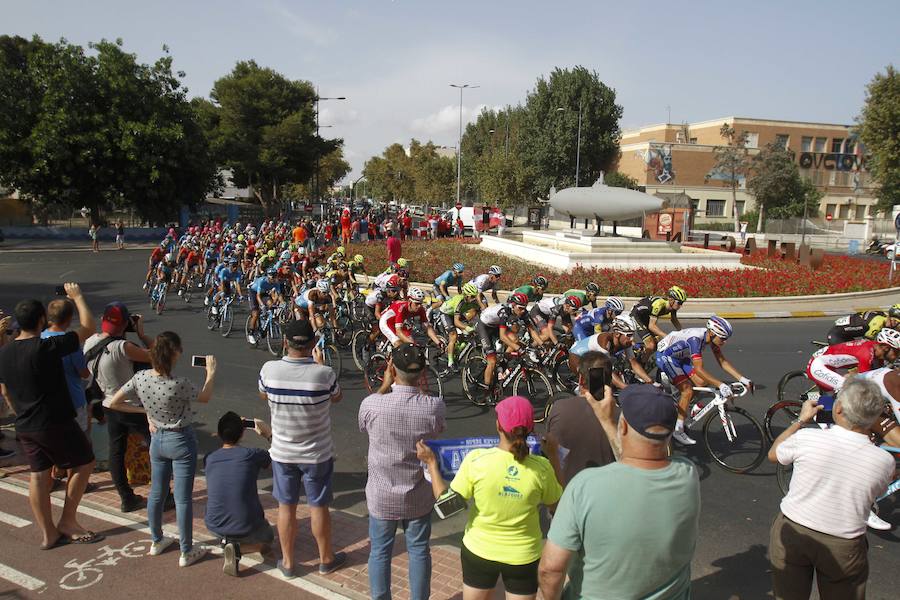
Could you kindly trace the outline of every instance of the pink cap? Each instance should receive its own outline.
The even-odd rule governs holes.
[[[522,396],[513,396],[505,399],[496,405],[497,418],[501,428],[506,432],[511,432],[518,427],[524,427],[527,431],[531,432],[534,426],[533,413],[533,408],[531,402],[526,398]]]

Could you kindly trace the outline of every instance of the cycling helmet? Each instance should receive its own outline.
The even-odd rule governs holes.
[[[594,295],[599,294],[600,290],[600,287],[596,283],[590,282],[585,286],[585,290],[587,293],[596,294]]]
[[[517,292],[510,295],[508,299],[508,303],[512,305],[516,305],[524,307],[528,305],[528,298],[525,294],[520,292]]]
[[[346,262],[342,261],[337,265],[338,270],[346,270],[348,269],[348,265]]]
[[[417,288],[411,288],[408,292],[408,299],[414,301],[419,302],[423,302],[425,298],[425,293],[421,289]]]
[[[465,268],[463,263],[461,263],[457,262],[452,265],[452,270],[456,271],[458,273],[463,273]]]
[[[708,330],[714,335],[724,340],[729,338],[733,334],[733,330],[727,319],[714,315],[709,318],[706,325]]]
[[[479,293],[477,286],[470,282],[465,284],[462,289],[462,294],[465,296],[474,297],[478,295]]]
[[[364,263],[364,259],[363,255],[359,254],[355,255],[353,259],[355,263],[361,265]]]
[[[298,247],[297,244],[290,244],[290,245],[288,249],[292,252],[296,252]]]
[[[234,258],[230,258],[228,262],[231,265],[236,265],[240,262],[239,261],[238,259],[233,257]]]
[[[239,242],[243,242],[244,240],[245,239],[243,234],[239,235],[238,235],[237,239]]]
[[[167,247],[168,243],[165,241],[161,241],[159,245],[162,249],[163,248]]]
[[[297,249],[297,253],[301,256],[303,256],[304,255],[306,250],[305,248],[301,246]]]
[[[624,311],[624,306],[620,299],[612,296],[606,299],[605,308],[614,312],[618,314]]]
[[[612,327],[614,332],[625,334],[633,334],[637,328],[637,324],[634,318],[627,314],[620,314],[613,321]]]
[[[282,260],[286,260],[290,259],[292,253],[288,250],[284,250],[280,255],[280,259]]]
[[[885,344],[895,349],[900,349],[900,332],[893,329],[884,328],[877,334],[875,342]]]
[[[488,270],[488,274],[498,276],[498,277],[502,275],[502,268],[496,265],[492,265]]]
[[[680,287],[676,286],[672,286],[668,291],[669,298],[673,299],[679,302],[684,303],[687,299],[687,295],[685,291]]]
[[[171,253],[167,253],[164,257],[164,260],[167,262],[172,262],[174,259],[173,255]]]
[[[326,268],[322,265],[320,265],[315,268],[315,270],[319,275],[323,275],[327,272]]]
[[[401,268],[406,268],[408,265],[408,260],[404,258],[400,258],[399,257],[396,263],[397,267]]]
[[[267,251],[267,255],[269,258],[273,258],[276,256],[276,252],[274,249]]]
[[[266,270],[266,275],[272,277],[276,276],[279,270],[275,267],[271,267]]]
[[[900,303],[891,306],[888,312],[888,315],[893,318],[900,318]]]
[[[532,284],[537,287],[546,288],[548,284],[548,280],[543,275],[536,275],[532,280]]]
[[[397,271],[397,273],[398,277],[404,279],[408,279],[409,275],[409,271],[406,269],[402,268]]]
[[[344,246],[340,246],[336,248],[336,253],[342,255],[340,256],[344,256],[346,252],[346,251]]]
[[[399,276],[395,274],[389,277],[386,282],[386,287],[390,289],[395,289],[399,288],[400,284],[400,280]]]
[[[329,281],[324,279],[320,279],[316,284],[316,287],[320,292],[327,293],[331,290],[331,285]]]
[[[289,242],[285,241],[283,242],[282,243],[282,248],[284,249],[288,249],[290,245]]]
[[[564,302],[566,306],[577,309],[581,308],[582,304],[581,300],[576,296],[572,295],[565,298]]]

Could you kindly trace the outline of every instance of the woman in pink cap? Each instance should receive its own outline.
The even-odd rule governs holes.
[[[465,456],[449,488],[441,476],[434,453],[420,440],[417,445],[418,458],[428,466],[435,497],[454,494],[475,502],[469,513],[461,550],[464,600],[485,600],[492,597],[498,578],[501,574],[508,597],[515,596],[523,600],[535,598],[538,588],[538,567],[542,546],[538,507],[543,503],[552,513],[563,491],[558,479],[559,467],[557,448],[546,443],[544,450],[550,459],[530,454],[526,438],[533,429],[533,408],[529,400],[521,396],[512,396],[498,403],[496,427],[500,437],[498,445],[492,448],[472,450]]]

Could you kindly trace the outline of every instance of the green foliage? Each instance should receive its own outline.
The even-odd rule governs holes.
[[[350,165],[343,157],[342,149],[338,148],[322,157],[319,162],[319,171],[320,185],[322,190],[330,189],[347,175],[351,169]],[[315,177],[313,176],[305,183],[291,183],[283,186],[281,192],[282,197],[288,200],[305,201],[313,198],[315,194]]]
[[[639,187],[638,182],[636,179],[628,175],[617,171],[610,172],[612,173],[605,174],[604,179],[605,184],[611,187],[619,187],[631,189],[636,189]]]
[[[422,143],[412,138],[408,154],[401,144],[393,144],[385,149],[381,156],[371,158],[365,165],[363,172],[367,182],[367,193],[372,197],[387,201],[409,202],[413,201],[430,205],[439,205],[450,202],[455,195],[456,161],[452,158],[437,155],[437,148],[432,142]]]
[[[92,55],[87,55],[82,47],[62,41],[51,45],[36,37],[31,40],[5,36],[0,37],[0,90],[0,185],[16,189],[38,209],[90,207],[94,220],[98,219],[97,209],[111,205],[132,206],[141,217],[159,222],[173,217],[179,205],[197,203],[215,184],[215,167],[195,109],[188,103],[178,78],[171,72],[171,57],[165,55],[152,65],[138,64],[134,55],[122,51],[122,41],[91,44]]]
[[[860,136],[864,143],[869,154],[867,166],[878,185],[877,194],[878,199],[877,210],[889,213],[893,206],[900,203],[900,74],[889,64],[884,74],[877,73],[867,88],[866,101],[858,120],[860,127]]]
[[[809,218],[817,217],[818,213],[819,202],[824,195],[824,193],[820,191],[807,179],[800,179],[798,194],[784,203],[774,207],[769,211],[769,215],[773,218],[778,219],[783,219],[801,217],[804,215],[804,202],[806,205],[806,213]]]
[[[725,182],[728,188],[732,189],[733,227],[735,232],[739,231],[739,223],[736,208],[736,191],[742,178],[746,177],[750,169],[750,158],[746,146],[746,132],[739,133],[730,125],[724,122],[720,129],[720,136],[726,141],[726,145],[716,146],[713,151],[715,159],[714,167],[706,176],[705,180],[717,179]]]

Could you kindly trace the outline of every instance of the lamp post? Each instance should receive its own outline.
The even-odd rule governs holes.
[[[459,89],[460,96],[459,115],[459,128],[457,154],[457,186],[456,203],[460,204],[461,174],[461,146],[462,124],[462,108],[463,90],[467,88],[473,89],[481,87],[477,85],[465,84],[449,84],[451,87]]]
[[[576,150],[576,164],[575,187],[579,187],[580,159],[580,143],[582,124],[582,114],[583,104],[581,101],[579,105]],[[557,108],[557,112],[562,112],[567,109],[561,107]]]
[[[319,96],[317,87],[317,92],[314,99],[315,105],[316,129],[316,136],[318,139],[320,130],[319,119],[319,102],[323,100],[346,100],[347,98],[342,96],[340,97],[323,97]],[[316,182],[315,185],[315,190],[316,200],[320,202],[319,175],[319,153],[317,150],[316,154],[315,177]]]

